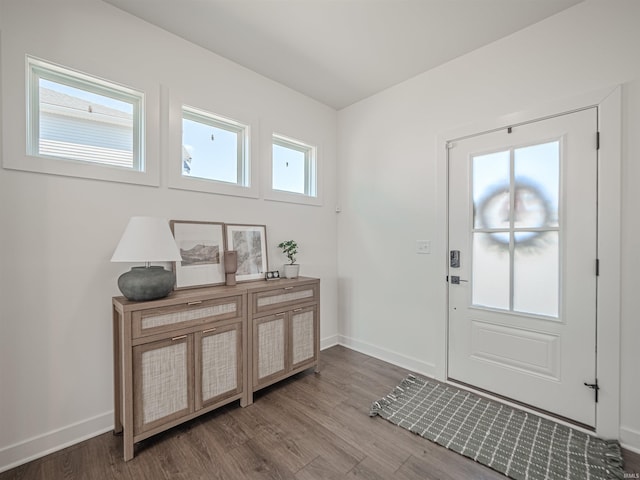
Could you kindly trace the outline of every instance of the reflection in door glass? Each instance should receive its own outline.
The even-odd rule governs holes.
[[[472,254],[472,301],[473,305],[553,317],[557,317],[559,309],[559,255],[560,141],[554,141],[472,157],[472,181],[474,214],[472,232],[473,237]]]
[[[530,232],[518,232],[514,234],[515,238],[514,265],[513,273],[514,277],[513,288],[513,310],[519,312],[556,317],[558,316],[559,292],[559,232],[554,231],[540,233],[535,245],[530,244]]]
[[[474,305],[508,310],[510,308],[509,283],[510,256],[508,250],[496,248],[490,233],[473,233],[472,287],[472,301]]]
[[[510,150],[472,157],[473,181],[474,228],[509,228],[509,195],[510,173]]]
[[[514,150],[514,168],[515,182],[518,187],[516,193],[514,227],[533,228],[552,226],[558,226],[559,180],[560,169],[559,148],[559,141],[519,148]]]

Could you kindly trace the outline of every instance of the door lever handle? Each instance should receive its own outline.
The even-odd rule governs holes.
[[[595,396],[595,401],[597,404],[598,400],[598,393],[600,389],[599,385],[598,384],[598,380],[596,379],[595,383],[589,384],[591,383],[584,382],[584,385],[589,388],[594,390]]]
[[[468,280],[460,279],[460,277],[458,276],[452,276],[450,277],[451,281],[451,284],[459,285],[461,282],[468,282]]]

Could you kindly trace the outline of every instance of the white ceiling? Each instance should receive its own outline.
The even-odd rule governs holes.
[[[332,107],[340,109],[414,76],[517,31],[583,1],[579,0],[104,0],[117,7]]]

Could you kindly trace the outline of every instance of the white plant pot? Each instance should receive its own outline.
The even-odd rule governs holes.
[[[299,274],[299,264],[285,264],[284,267],[284,274],[285,278],[292,279],[297,278]]]

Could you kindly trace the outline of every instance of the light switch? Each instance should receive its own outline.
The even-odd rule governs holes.
[[[431,252],[431,241],[429,240],[417,240],[416,243],[416,253],[419,254],[430,254]]]

